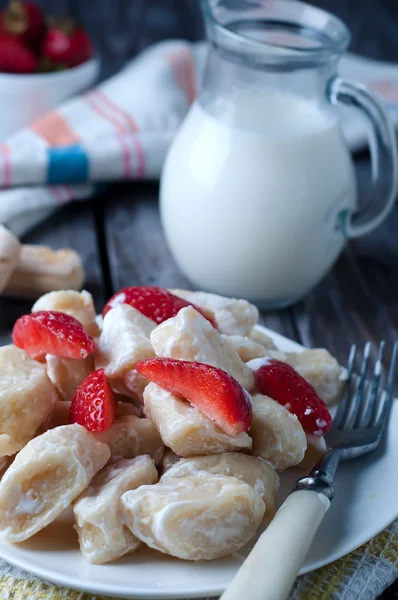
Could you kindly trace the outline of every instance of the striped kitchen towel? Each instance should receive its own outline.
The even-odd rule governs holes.
[[[205,44],[191,45],[185,41],[165,41],[151,47],[127,64],[121,72],[88,93],[68,101],[30,126],[12,135],[0,148],[0,221],[20,235],[66,202],[84,199],[93,194],[96,182],[137,179],[158,179],[167,149],[178,127],[196,95],[197,82],[204,59]]]
[[[205,60],[206,46],[203,42],[193,44],[180,40],[161,42],[149,48],[126,65],[121,72],[88,93],[68,101],[30,126],[12,135],[0,148],[0,221],[20,235],[66,202],[84,199],[93,194],[96,182],[138,179],[158,179],[165,155],[178,127],[196,96]],[[398,122],[398,67],[346,54],[341,63],[341,74],[350,79],[359,79],[384,96],[385,105]],[[343,130],[351,147],[359,148],[366,140],[366,125],[348,108],[343,115]]]

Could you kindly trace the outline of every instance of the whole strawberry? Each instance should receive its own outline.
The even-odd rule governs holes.
[[[42,59],[55,68],[71,68],[79,65],[85,62],[91,58],[93,54],[93,50],[91,41],[86,32],[71,19],[53,20],[53,21],[47,32],[41,48]]]
[[[36,72],[39,62],[39,60],[33,52],[23,44],[20,38],[7,33],[1,30],[0,35],[0,72],[6,73],[25,74],[30,74]]]
[[[1,27],[4,31],[13,35],[18,38],[27,46],[35,51],[39,49],[46,32],[46,27],[45,18],[43,13],[39,6],[31,2],[24,2],[20,0],[11,0],[6,9],[2,12],[1,19]]]
[[[271,398],[284,406],[291,412],[296,415],[306,433],[321,437],[329,430],[332,424],[332,419],[327,407],[323,401],[318,395],[313,386],[288,364],[277,360],[270,360],[267,364],[260,367],[254,374],[256,391]]]

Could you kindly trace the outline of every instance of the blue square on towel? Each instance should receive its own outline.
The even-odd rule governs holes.
[[[87,182],[88,178],[88,158],[86,153],[81,145],[77,144],[72,146],[52,148],[48,149],[48,167],[47,182],[50,184],[77,183]]]

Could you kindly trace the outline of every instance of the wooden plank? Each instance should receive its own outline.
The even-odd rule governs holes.
[[[105,298],[102,280],[102,273],[97,250],[97,240],[93,215],[93,204],[89,202],[80,202],[64,208],[30,232],[23,239],[23,243],[47,245],[55,249],[62,248],[73,248],[81,254],[84,267],[87,273],[85,288],[93,294],[97,308],[101,310]],[[9,343],[12,328],[16,319],[23,314],[30,312],[32,301],[9,298],[0,298],[0,344]]]
[[[194,289],[193,285],[181,272],[175,262],[167,246],[160,222],[158,207],[158,185],[147,184],[133,184],[114,187],[109,193],[109,201],[105,210],[105,229],[112,283],[114,291],[129,285],[157,285],[163,287],[176,287]],[[297,339],[290,310],[261,314],[261,322],[266,326],[288,337]]]
[[[261,312],[259,322],[270,329],[286,337],[294,340],[300,343],[300,338],[296,329],[294,320],[290,309],[284,309],[286,310]]]
[[[158,189],[157,185],[151,184],[132,184],[113,188],[111,192],[113,200],[106,206],[105,223],[105,231],[113,286],[115,291],[123,287],[134,285],[157,285],[163,287],[190,287],[188,281],[178,270],[167,247],[161,227],[159,218],[157,201]]]

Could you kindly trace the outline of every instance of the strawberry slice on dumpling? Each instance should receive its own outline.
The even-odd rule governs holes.
[[[86,331],[81,323],[75,318],[68,314],[56,311],[39,311],[20,317],[15,323],[12,334],[12,340],[15,346],[25,350],[34,360],[44,360],[46,354],[52,354],[60,357],[76,359],[85,358],[97,348],[94,340]]]
[[[181,309],[191,305],[214,326],[214,322],[206,315],[202,311],[201,309],[185,300],[174,295],[167,290],[159,287],[145,286],[137,286],[135,287],[128,287],[121,290],[112,296],[103,309],[103,316],[118,304],[129,304],[144,315],[159,324],[168,319],[176,316]]]
[[[292,413],[296,415],[306,433],[311,434],[319,438],[325,435],[332,425],[332,418],[325,403],[318,395],[313,386],[288,364],[271,358],[266,364],[262,366],[254,373],[256,391],[271,398],[284,406]]]
[[[252,404],[250,394],[228,373],[215,367],[203,363],[163,358],[155,358],[141,361],[137,363],[136,370],[148,379],[178,397],[186,400],[199,410],[222,430],[229,435],[234,436],[246,431],[250,428],[252,417]]]

